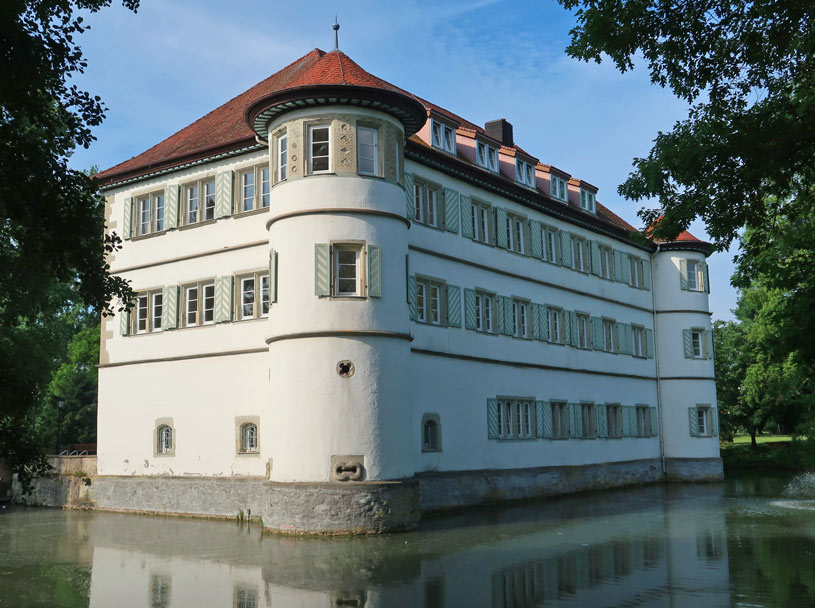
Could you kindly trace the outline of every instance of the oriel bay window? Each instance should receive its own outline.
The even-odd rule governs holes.
[[[134,332],[138,334],[158,331],[162,330],[163,294],[161,290],[137,293],[136,300],[134,322]]]
[[[415,203],[414,218],[415,221],[426,225],[439,228],[443,225],[439,215],[440,209],[439,204],[441,188],[415,179],[414,186],[414,205]]]
[[[211,324],[214,323],[215,305],[215,285],[214,281],[203,281],[182,286],[184,307],[183,318],[185,327]]]
[[[331,297],[380,297],[382,288],[381,250],[378,246],[356,241],[352,242],[339,242],[328,244],[315,244],[315,295]]]
[[[213,220],[215,216],[216,196],[215,179],[207,179],[182,186],[183,198],[183,216],[185,225],[189,225],[209,220]]]
[[[164,192],[159,192],[136,197],[136,235],[144,235],[164,231],[165,210]]]
[[[238,285],[238,296],[239,300],[238,309],[238,319],[248,319],[262,317],[268,315],[270,302],[270,292],[269,273],[264,271],[241,276],[237,277]]]
[[[308,168],[310,174],[327,173],[331,171],[331,129],[329,125],[310,125],[308,129],[309,148],[308,149]]]

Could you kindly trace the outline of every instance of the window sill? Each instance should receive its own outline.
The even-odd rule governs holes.
[[[244,452],[238,451],[240,452],[236,452],[236,456],[239,457],[259,457],[261,452],[257,451],[248,451]]]
[[[510,438],[502,438],[500,437],[495,440],[501,443],[506,443],[529,442],[535,442],[537,439],[537,437]]]
[[[217,219],[210,219],[190,224],[186,224],[178,227],[178,230],[185,230],[194,228],[206,225],[211,225],[216,223]]]
[[[422,453],[440,453],[442,452],[441,448],[422,448]]]
[[[261,207],[261,208],[249,210],[250,211],[244,211],[236,213],[231,216],[237,219],[240,218],[260,214],[264,212],[268,212],[270,209],[270,207]]]
[[[139,235],[135,235],[125,240],[138,241],[148,239],[150,238],[164,235],[169,229],[165,229],[163,230]]]
[[[327,298],[333,301],[364,301],[368,300],[368,297],[363,295],[332,295],[330,296],[322,296],[323,298]]]
[[[173,452],[161,453],[154,453],[155,458],[156,457],[174,457],[175,455],[174,450]]]
[[[411,220],[413,224],[436,230],[441,232],[445,232],[445,229],[442,227],[429,224],[420,221],[415,219]]]
[[[231,322],[239,323],[257,321],[264,321],[268,320],[268,315],[262,315],[264,316],[256,317],[251,317],[240,319],[236,319]]]

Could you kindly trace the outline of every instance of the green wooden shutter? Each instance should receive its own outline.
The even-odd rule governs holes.
[[[495,210],[496,223],[495,227],[496,241],[496,245],[506,249],[508,245],[507,240],[507,214],[505,209],[498,207]]]
[[[541,227],[541,223],[535,220],[530,220],[529,224],[530,236],[529,240],[530,246],[530,254],[532,257],[541,258],[543,257],[543,249]]]
[[[706,347],[706,359],[714,359],[714,339],[713,328],[705,331]]]
[[[162,330],[177,329],[178,317],[178,286],[173,285],[171,286],[165,286],[162,291]]]
[[[629,285],[631,284],[631,280],[630,257],[629,255],[623,253],[621,254],[622,266],[622,282]]]
[[[623,437],[630,437],[636,434],[636,424],[634,427],[633,432],[632,432],[630,416],[628,415],[628,411],[630,408],[630,406],[620,406],[621,418],[621,433]]]
[[[460,328],[461,326],[461,289],[457,286],[447,284],[447,320],[448,326]]]
[[[415,321],[417,320],[417,280],[414,274],[408,277],[407,287],[408,285],[408,299],[410,320]]]
[[[464,301],[465,323],[465,329],[474,330],[477,328],[476,310],[476,294],[474,290],[470,289],[464,289]]]
[[[595,404],[597,437],[608,437],[607,409],[605,404]]]
[[[617,250],[613,250],[614,264],[614,277],[615,281],[620,282],[624,282],[623,266],[623,252]]]
[[[594,350],[604,350],[603,321],[601,317],[591,317],[592,333],[592,342]]]
[[[643,288],[646,290],[651,290],[651,263],[647,260],[642,260],[643,276]]]
[[[698,437],[699,433],[697,415],[697,407],[688,407],[689,419],[689,426],[690,436],[694,437]]]
[[[591,272],[595,275],[600,276],[601,272],[601,260],[599,244],[596,241],[592,240],[589,243],[590,252],[591,268]]]
[[[637,417],[637,410],[636,406],[628,406],[629,426],[631,430],[631,435],[635,437],[638,436]]]
[[[531,234],[529,222],[528,220],[525,220],[522,225],[524,234],[523,241],[523,254],[527,256],[531,256]]]
[[[568,321],[568,326],[570,327],[568,343],[574,347],[578,347],[578,337],[577,316],[574,311],[567,311]]]
[[[414,177],[412,173],[404,172],[404,185],[406,201],[406,215],[409,220],[415,220],[415,204]]]
[[[120,334],[123,336],[128,336],[130,333],[130,310],[126,310],[119,313],[120,319]]]
[[[542,435],[538,435],[544,438],[553,438],[552,411],[552,406],[551,402],[541,401],[539,408],[539,415],[542,421]]]
[[[560,264],[567,267],[572,267],[572,260],[573,256],[571,240],[571,233],[567,231],[559,231],[560,239]]]
[[[277,253],[274,249],[270,249],[269,262],[269,301],[270,305],[277,302]]]
[[[709,276],[708,267],[707,263],[703,262],[702,263],[703,278],[704,284],[704,289],[706,293],[710,293],[710,289]]]
[[[233,277],[229,276],[217,277],[215,283],[215,298],[214,321],[218,323],[232,320],[233,306]]]
[[[718,436],[719,434],[718,408],[711,408],[710,410],[712,430],[712,436]]]
[[[680,288],[683,290],[689,290],[688,275],[687,262],[684,258],[679,260],[680,268]]]
[[[532,303],[530,306],[531,310],[532,324],[532,338],[537,340],[541,340],[541,310],[539,305]]]
[[[692,338],[690,329],[683,329],[682,331],[683,335],[684,355],[685,358],[693,358]]]
[[[510,335],[514,334],[513,319],[513,305],[511,297],[505,296],[500,296],[499,299],[502,303],[500,307],[503,319],[501,334]]]
[[[548,407],[548,403],[544,401],[535,401],[536,423],[536,437],[540,438],[544,437],[544,409]]]
[[[581,405],[578,403],[569,403],[567,406],[569,416],[570,430],[570,437],[575,438],[582,438],[582,414]]]
[[[445,229],[450,232],[459,233],[459,228],[460,200],[460,195],[458,191],[448,188],[444,188],[444,197]],[[469,220],[468,216],[465,220]]]
[[[633,331],[630,324],[622,323],[618,323],[618,328],[619,350],[621,354],[631,355],[633,350]]]
[[[658,424],[657,407],[650,407],[648,408],[650,416],[651,436],[658,436],[659,432],[658,428]]]
[[[331,263],[330,244],[319,243],[315,245],[315,295],[322,297],[330,296],[331,280]]]
[[[474,239],[472,220],[472,202],[470,196],[461,194],[460,197],[460,211],[461,231],[463,237]]]
[[[533,306],[538,308],[539,312],[539,316],[541,321],[540,328],[541,331],[539,339],[543,341],[549,341],[549,321],[547,308],[541,304],[533,304]]]
[[[165,203],[165,229],[177,228],[178,222],[179,191],[180,186],[173,184],[165,187],[165,193],[164,197]]]
[[[370,297],[381,297],[382,293],[381,253],[381,247],[374,245],[367,245],[367,270],[368,288],[367,295]]]
[[[646,355],[648,359],[653,359],[655,346],[654,341],[654,333],[652,329],[645,329],[646,347]]]
[[[233,172],[230,170],[221,172],[216,175],[215,186],[215,217],[220,218],[229,216],[232,212],[233,188]]]
[[[122,234],[121,236],[123,240],[131,237],[132,235],[133,198],[127,196],[124,200],[124,206],[122,230]]]
[[[499,434],[498,421],[498,403],[496,398],[487,399],[487,421],[488,439],[497,439]]]

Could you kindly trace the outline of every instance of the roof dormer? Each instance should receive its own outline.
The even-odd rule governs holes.
[[[575,178],[570,178],[568,182],[569,188],[569,195],[570,203],[589,213],[596,214],[596,195],[598,191],[597,187],[583,180]]]
[[[547,192],[555,200],[565,203],[569,203],[568,183],[571,177],[569,174],[551,165],[539,164],[537,168],[544,173],[544,192]]]
[[[499,173],[499,153],[500,143],[499,143],[479,133],[476,137],[476,164],[481,167],[493,173]]]
[[[430,112],[430,126],[431,146],[452,155],[456,155],[456,131],[458,124],[448,118],[444,118],[434,112]]]

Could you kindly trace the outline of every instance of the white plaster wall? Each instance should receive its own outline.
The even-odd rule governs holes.
[[[98,471],[100,475],[201,475],[218,476],[247,475],[262,476],[266,474],[266,463],[271,447],[271,432],[268,414],[268,355],[261,353],[103,368],[99,374],[98,441]],[[236,416],[259,416],[259,455],[236,454]],[[153,439],[156,418],[173,418],[176,442],[174,455],[154,455]]]

